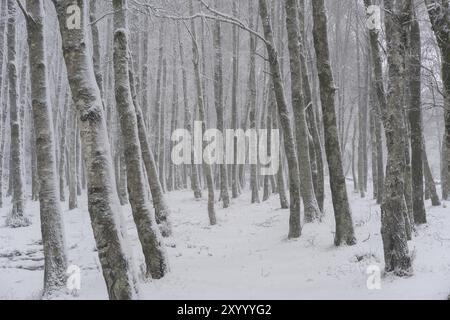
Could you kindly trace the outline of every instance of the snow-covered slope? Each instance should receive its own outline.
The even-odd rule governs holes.
[[[249,192],[234,201],[230,209],[217,209],[219,224],[213,227],[209,227],[205,200],[195,201],[191,192],[185,191],[167,194],[173,213],[174,236],[165,240],[170,260],[171,274],[162,280],[143,282],[140,290],[142,299],[446,299],[450,291],[450,212],[444,207],[433,208],[427,201],[429,224],[418,228],[414,240],[409,243],[414,259],[414,274],[411,278],[382,277],[381,290],[368,290],[366,268],[373,265],[383,268],[383,253],[380,232],[380,208],[369,198],[361,199],[358,194],[350,194],[351,203],[358,242],[357,246],[337,248],[333,246],[334,219],[329,193],[326,200],[326,214],[323,222],[304,225],[302,238],[294,241],[287,241],[288,219],[289,210],[280,210],[277,195],[264,203],[251,205]],[[42,287],[43,269],[43,259],[40,242],[38,203],[28,202],[28,213],[32,216],[33,226],[21,229],[10,229],[3,226],[8,208],[0,210],[0,299],[38,299]],[[65,212],[64,217],[70,264],[81,267],[81,289],[78,296],[60,295],[59,299],[106,299],[107,295],[98,260],[86,205],[79,209]],[[129,208],[125,207],[136,263],[139,268],[143,260]]]

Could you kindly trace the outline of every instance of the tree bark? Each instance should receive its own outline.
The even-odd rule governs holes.
[[[6,224],[11,227],[15,228],[28,226],[31,223],[25,212],[26,200],[25,193],[25,188],[23,178],[23,168],[22,163],[23,159],[22,148],[22,132],[20,114],[20,108],[18,105],[18,95],[17,90],[18,82],[17,75],[16,52],[16,7],[17,5],[15,0],[8,0],[7,41],[8,81],[9,79],[9,100],[10,122],[10,133],[11,137],[10,144],[11,153],[10,176],[12,183],[12,209],[7,218]]]
[[[424,181],[422,155],[422,144],[424,144],[423,138],[422,125],[421,94],[421,40],[420,29],[418,21],[414,13],[414,18],[411,24],[410,35],[410,51],[408,64],[409,80],[409,119],[411,135],[411,152],[412,202],[414,221],[417,224],[424,224],[427,222],[424,201]]]
[[[42,0],[27,0],[27,9],[30,15],[26,17],[28,34],[29,60],[30,65],[31,87],[32,110],[35,134],[37,161],[37,171],[39,179],[39,194],[42,241],[44,249],[44,296],[51,295],[54,291],[62,289],[66,283],[66,276],[67,262],[61,206],[58,196],[54,137],[52,115],[48,99],[47,60],[45,47],[46,37],[44,30],[44,8]]]
[[[192,44],[193,62],[197,95],[197,103],[199,119],[202,123],[202,137],[206,131],[206,114],[204,106],[204,100],[199,63],[199,59],[200,59],[196,33],[196,29],[194,20],[191,21]],[[214,191],[214,185],[211,167],[206,161],[203,161],[203,170],[204,172],[208,190],[208,213],[210,225],[216,225],[217,223],[215,210]],[[189,0],[189,7],[191,16],[194,12],[192,0]],[[203,150],[208,146],[207,142],[203,140]]]
[[[259,12],[262,22],[266,41],[265,43],[268,54],[270,67],[279,116],[282,128],[286,155],[289,169],[290,208],[289,231],[288,238],[299,238],[301,234],[300,207],[301,203],[300,196],[300,187],[299,168],[293,130],[292,128],[290,112],[287,105],[283,81],[281,75],[280,62],[274,40],[271,22],[268,12],[266,0],[259,0]]]
[[[224,124],[223,79],[223,64],[222,41],[221,23],[216,20],[214,24],[213,36],[214,56],[214,91],[217,120],[217,130],[223,133],[224,131]],[[230,199],[228,189],[228,181],[227,164],[219,164],[220,176],[220,183],[221,197],[224,209],[230,207]],[[225,149],[224,151],[224,163],[225,161]]]
[[[179,50],[182,72],[183,99],[184,107],[184,121],[185,129],[192,135],[192,115],[190,105],[189,107],[188,92],[187,75],[185,63],[184,50],[183,42],[181,36],[180,24],[177,24],[178,38],[179,46]],[[202,192],[200,186],[198,171],[197,167],[194,163],[193,150],[191,155],[192,161],[191,165],[187,165],[187,169],[190,169],[190,175],[191,187],[194,193],[194,197],[199,200],[202,196]]]
[[[87,40],[86,32],[87,22],[83,14],[80,15],[81,21],[81,29],[68,30],[66,8],[73,4],[73,0],[53,0],[58,17],[64,55],[69,83],[72,91],[72,96],[80,116],[80,128],[87,174],[88,192],[88,208],[103,274],[110,299],[132,299],[137,297],[136,280],[131,269],[132,263],[125,250],[127,245],[125,235],[121,233],[120,220],[121,211],[116,194],[113,188],[111,161],[106,125],[101,100],[100,91],[96,82],[92,60],[89,56],[88,49],[85,44]],[[77,4],[82,14],[85,9],[85,1],[77,0]]]
[[[343,170],[340,145],[336,120],[336,116],[334,100],[336,90],[334,83],[329,56],[327,24],[327,19],[324,2],[323,0],[316,0],[312,2],[313,6],[313,11],[314,25],[313,29],[314,41],[317,59],[317,66],[319,77],[325,140],[325,146],[329,169],[331,190],[336,224],[335,245],[339,246],[342,244],[352,245],[356,243],[350,206],[348,200],[345,178]]]
[[[306,117],[306,107],[303,92],[303,81],[302,74],[307,71],[302,69],[301,62],[300,44],[299,40],[300,38],[297,2],[296,0],[285,0],[286,19],[286,23],[288,38],[288,44],[290,55],[291,83],[292,102],[294,113],[297,150],[299,165],[301,194],[303,199],[305,223],[312,222],[320,218],[321,214],[315,195],[313,183],[308,139],[309,133]]]

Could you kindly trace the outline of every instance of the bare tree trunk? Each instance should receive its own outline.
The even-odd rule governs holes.
[[[257,95],[256,72],[256,49],[257,43],[255,35],[250,35],[250,41],[249,45],[250,49],[249,68],[248,89],[248,100],[249,118],[250,130],[256,130],[256,105]],[[257,186],[258,166],[255,164],[250,164],[250,177],[251,199],[251,203],[260,203],[258,184]],[[249,26],[252,30],[254,27],[254,14],[253,1],[249,1],[249,17],[250,21]],[[256,153],[258,148],[255,148]]]
[[[450,9],[448,0],[425,0],[433,30],[435,35],[441,52],[442,70],[442,76],[444,91],[444,99],[446,142],[447,153],[450,149],[450,32],[449,34],[450,26]],[[450,161],[445,161],[448,167],[448,171],[450,171]]]
[[[3,169],[4,151],[5,131],[5,123],[4,119],[7,111],[4,107],[4,102],[5,96],[8,96],[7,92],[6,83],[6,78],[4,82],[3,74],[4,66],[5,39],[6,22],[8,15],[7,4],[7,0],[1,0],[0,15],[0,208],[4,207],[3,206]]]
[[[335,94],[335,89],[329,56],[327,24],[327,16],[325,10],[324,0],[316,0],[312,2],[313,8],[314,27],[313,29],[314,41],[317,59],[317,66],[319,77],[320,89],[320,93],[322,104],[322,108],[325,139],[325,146],[328,162],[330,178],[330,183],[336,224],[335,245],[347,244],[352,245],[356,243],[350,206],[348,200],[345,178],[343,170],[340,145],[336,120],[336,116],[334,100]]]
[[[145,116],[143,113],[138,101],[137,94],[134,82],[134,77],[132,73],[129,77],[134,106],[137,118],[137,123],[143,161],[146,169],[148,183],[152,197],[153,203],[155,210],[156,222],[158,223],[161,234],[165,237],[172,235],[172,227],[170,221],[170,209],[165,198],[159,179],[158,172],[149,140],[149,135],[145,123]]]
[[[188,94],[187,75],[186,68],[184,60],[184,48],[181,36],[180,24],[177,24],[178,37],[179,45],[179,50],[182,72],[183,99],[184,105],[185,129],[192,135],[192,117],[191,110],[189,106]],[[194,196],[197,200],[202,197],[202,192],[200,186],[199,177],[197,167],[194,163],[193,151],[191,155],[192,160],[192,164],[187,166],[190,170],[191,178],[191,187],[194,192]]]
[[[424,224],[427,222],[424,201],[424,177],[423,173],[422,152],[423,139],[422,124],[421,97],[421,40],[420,29],[418,21],[414,13],[414,19],[411,24],[410,37],[410,52],[408,61],[409,81],[409,120],[411,135],[410,139],[411,143],[411,170],[412,202],[413,217],[416,224]]]
[[[11,155],[10,178],[12,181],[12,188],[13,194],[12,203],[13,207],[7,218],[6,224],[13,228],[29,226],[30,222],[25,212],[26,198],[24,193],[23,170],[22,163],[23,159],[22,148],[22,132],[20,114],[20,109],[18,105],[18,99],[17,86],[18,82],[17,77],[16,52],[16,7],[17,5],[15,0],[8,0],[7,40],[7,55],[8,67],[9,89],[10,125],[11,143]]]
[[[159,173],[159,159],[160,145],[159,147],[160,139],[159,134],[160,136],[161,118],[161,106],[163,97],[162,89],[163,85],[162,83],[163,79],[164,59],[164,41],[165,23],[163,19],[160,23],[159,34],[159,52],[156,85],[155,104],[153,120],[151,122],[150,132],[153,132],[155,151],[155,159],[157,163],[158,169]]]
[[[100,261],[110,299],[131,299],[137,296],[136,280],[132,271],[132,263],[125,250],[126,242],[120,226],[121,212],[116,193],[113,188],[113,176],[107,132],[100,93],[95,77],[93,65],[86,44],[87,39],[86,32],[87,22],[83,14],[80,15],[81,21],[81,28],[68,30],[66,8],[74,2],[70,0],[53,0],[57,12],[61,34],[63,51],[66,64],[69,83],[72,91],[73,99],[80,115],[80,128],[87,174],[88,192],[88,206]],[[84,1],[80,0],[76,2],[82,13],[86,10]]]
[[[215,53],[214,62],[214,89],[215,103],[217,118],[217,130],[224,133],[224,124],[223,79],[223,63],[222,40],[221,24],[217,19],[214,24],[213,37],[213,44]],[[230,199],[228,189],[228,183],[227,164],[219,164],[220,176],[220,183],[221,197],[224,209],[230,207]],[[224,151],[224,163],[225,161],[225,149]]]
[[[201,81],[201,77],[199,63],[199,50],[197,40],[195,24],[194,20],[191,20],[192,45],[193,59],[194,70],[197,94],[197,99],[199,119],[202,123],[202,130],[203,136],[206,131],[206,115],[204,107],[204,98]],[[211,225],[215,225],[217,223],[214,205],[214,184],[212,174],[211,166],[205,161],[203,161],[203,170],[205,175],[208,191],[208,209],[209,221]],[[189,0],[189,7],[191,16],[194,12],[192,0]],[[203,141],[203,149],[207,148],[207,142]]]
[[[55,165],[54,137],[52,115],[48,99],[47,66],[47,60],[45,47],[46,39],[44,28],[44,8],[42,0],[27,0],[27,9],[29,13],[26,17],[28,34],[29,59],[30,67],[32,110],[35,134],[37,161],[37,170],[39,178],[39,193],[42,240],[44,251],[44,296],[51,295],[55,291],[63,288],[66,283],[66,277],[67,261],[65,248],[64,229],[62,218],[62,210],[58,196],[56,163]]]
[[[66,147],[66,136],[67,120],[67,116],[72,100],[70,93],[70,90],[67,90],[65,97],[64,109],[62,110],[60,118],[60,137],[59,146],[59,168],[58,166],[59,174],[59,197],[61,202],[65,202],[65,189],[66,183],[65,179],[66,159],[65,149]]]
[[[77,179],[76,156],[76,152],[77,128],[77,115],[76,110],[73,105],[70,108],[69,125],[70,123],[69,132],[69,155],[68,163],[69,171],[69,210],[72,210],[78,207],[77,198]]]
[[[166,112],[167,76],[167,62],[165,58],[163,60],[163,82],[162,87],[161,100],[159,114],[159,132],[158,137],[159,141],[158,145],[159,147],[158,154],[158,158],[159,178],[163,192],[165,192],[166,188],[165,173],[166,162],[165,147],[165,132]]]
[[[178,80],[176,46],[175,42],[173,42],[173,54],[172,67],[173,71],[172,82],[173,85],[172,90],[172,108],[171,112],[172,116],[171,121],[171,132],[173,133],[177,129],[178,113],[179,108],[178,105],[179,102],[178,97]],[[176,174],[176,170],[175,166],[171,160],[169,166],[169,173],[167,187],[168,192],[178,188],[176,181],[177,179]],[[170,144],[170,150],[173,150],[174,147],[174,143],[171,139]]]
[[[285,0],[286,20],[290,56],[291,78],[291,91],[295,122],[297,150],[297,154],[300,165],[299,165],[301,193],[303,200],[305,212],[305,222],[312,222],[320,218],[321,214],[317,202],[315,195],[312,177],[311,162],[309,148],[309,140],[308,142],[309,132],[306,117],[306,107],[303,94],[303,82],[302,73],[307,72],[301,68],[301,58],[299,37],[300,39],[297,2],[296,0]]]
[[[114,0],[115,18],[118,18],[115,24],[114,51],[115,87],[117,108],[119,115],[124,144],[127,173],[127,184],[130,195],[130,201],[133,216],[137,229],[140,242],[142,246],[147,268],[147,276],[157,279],[162,278],[168,271],[168,263],[164,246],[154,215],[150,210],[149,200],[147,196],[144,174],[142,164],[142,155],[138,132],[137,120],[133,103],[130,85],[129,70],[129,61],[126,17],[124,17],[125,23],[121,23],[120,15],[126,16],[127,0]]]
[[[422,148],[422,156],[423,166],[425,178],[425,184],[426,184],[425,188],[429,191],[432,204],[432,206],[440,206],[441,204],[438,194],[437,194],[435,182],[432,173],[431,168],[430,168],[427,155],[425,146],[423,143]]]
[[[286,156],[288,161],[290,189],[290,208],[289,231],[288,237],[291,239],[300,237],[301,233],[300,210],[300,179],[299,168],[293,130],[289,111],[286,100],[283,81],[281,77],[281,72],[279,58],[274,41],[271,20],[269,16],[266,0],[259,0],[259,12],[262,22],[266,41],[265,43],[269,58],[275,96],[277,102],[278,112],[283,132]]]
[[[89,1],[89,16],[92,35],[93,51],[93,61],[95,77],[103,100],[105,98],[104,93],[103,82],[103,78],[101,70],[101,62],[100,37],[97,23],[96,22],[96,4],[99,2],[93,1]]]
[[[232,117],[232,129],[237,131],[239,122],[238,103],[239,62],[239,43],[240,45],[239,28],[235,24],[232,28],[233,38],[233,47],[232,70],[232,95],[231,99]],[[239,165],[237,164],[238,156],[237,152],[238,148],[237,143],[237,138],[235,138],[233,148],[234,146],[234,165],[232,165],[232,198],[234,199],[239,197],[240,190],[239,185],[239,173],[238,175]],[[234,16],[238,17],[238,0],[233,0],[232,8]]]
[[[382,211],[382,225],[381,229],[384,249],[385,263],[385,270],[400,276],[411,274],[411,260],[409,254],[405,224],[406,206],[404,195],[404,174],[405,166],[402,104],[403,100],[398,98],[403,96],[403,86],[405,72],[404,67],[405,48],[406,44],[404,40],[403,27],[398,21],[403,21],[410,11],[403,6],[400,0],[384,0],[385,8],[388,12],[385,19],[389,69],[389,90],[386,98],[383,84],[382,67],[378,42],[378,35],[376,30],[371,30],[370,34],[373,68],[374,66],[375,81],[386,137],[388,153],[386,176],[384,184]],[[366,8],[372,4],[370,0],[365,0]]]

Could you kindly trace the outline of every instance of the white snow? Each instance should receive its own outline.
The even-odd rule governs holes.
[[[409,278],[382,276],[382,290],[369,290],[366,283],[368,276],[366,272],[368,266],[377,265],[383,268],[383,253],[380,232],[380,209],[369,196],[365,199],[351,192],[352,188],[350,183],[348,187],[358,242],[356,246],[337,248],[333,246],[334,219],[329,192],[326,201],[326,216],[323,222],[304,225],[302,238],[292,241],[287,240],[289,210],[279,210],[279,198],[275,195],[267,202],[251,206],[248,192],[233,202],[230,209],[222,209],[216,204],[219,224],[213,227],[209,226],[205,199],[196,202],[191,191],[174,192],[167,195],[171,207],[174,236],[166,240],[172,272],[165,278],[157,281],[149,281],[141,285],[141,298],[146,299],[446,299],[450,292],[450,214],[444,205],[433,209],[427,200],[428,225],[419,227],[413,240],[408,244],[414,256],[414,275]],[[39,203],[28,201],[28,214],[32,217],[33,225],[27,228],[11,229],[3,226],[9,206],[0,210],[0,299],[39,299],[43,278],[43,259],[40,242],[39,215]],[[81,268],[81,289],[77,296],[59,294],[58,299],[108,299],[94,243],[85,197],[78,200],[82,208],[64,213],[69,262]],[[143,260],[129,208],[125,208],[136,263],[142,265]]]

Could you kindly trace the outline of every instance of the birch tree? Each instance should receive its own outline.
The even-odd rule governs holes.
[[[55,291],[64,287],[66,283],[66,276],[67,262],[62,215],[62,210],[58,196],[57,181],[57,173],[55,161],[55,146],[52,115],[49,103],[49,98],[47,74],[46,35],[44,25],[44,8],[42,0],[27,0],[27,11],[21,7],[25,16],[27,26],[31,83],[32,110],[35,136],[37,161],[37,171],[39,179],[39,190],[40,212],[42,241],[44,249],[44,296],[50,295]]]
[[[265,43],[269,60],[278,112],[282,128],[285,149],[289,170],[290,207],[289,232],[288,236],[290,239],[300,237],[301,233],[300,210],[301,201],[300,198],[300,189],[299,168],[293,130],[285,94],[283,81],[281,77],[281,72],[279,59],[274,40],[272,25],[271,20],[268,13],[268,9],[266,0],[259,0],[259,13],[263,24]]]
[[[321,100],[326,154],[328,162],[332,199],[335,217],[336,228],[335,243],[338,246],[342,244],[353,245],[356,241],[354,234],[352,216],[347,193],[342,163],[340,143],[339,141],[334,100],[335,96],[335,89],[333,76],[330,63],[328,43],[327,21],[327,17],[323,0],[312,1],[314,23],[313,28],[314,44],[316,53],[320,90],[320,96]]]
[[[10,181],[12,181],[12,209],[7,219],[6,224],[11,227],[15,228],[28,226],[31,223],[25,212],[26,208],[26,204],[25,187],[23,179],[23,168],[22,163],[23,159],[22,146],[22,132],[20,114],[20,108],[18,104],[18,85],[17,72],[16,49],[16,34],[17,12],[17,5],[15,0],[8,0],[7,41],[8,80],[9,84],[9,102],[10,124],[10,134],[11,138],[10,146],[11,158],[10,167]]]
[[[83,13],[86,8],[86,2],[82,0],[77,0],[76,7],[71,8],[80,14],[74,17],[80,21],[80,28],[69,28],[67,9],[75,4],[70,0],[53,0],[57,14],[61,35],[63,53],[73,99],[79,113],[81,138],[83,149],[84,161],[86,165],[88,189],[88,208],[103,274],[110,299],[132,299],[137,297],[136,280],[131,268],[132,264],[131,258],[126,251],[126,235],[121,233],[120,219],[121,211],[118,199],[113,187],[113,174],[106,125],[99,88],[96,82],[92,59],[86,46],[87,36],[86,32],[87,22]]]
[[[320,218],[321,215],[314,192],[308,139],[309,133],[306,117],[306,107],[303,92],[303,82],[302,73],[306,71],[302,69],[301,62],[300,43],[299,41],[300,37],[298,17],[297,0],[285,0],[286,20],[290,58],[291,80],[291,87],[292,101],[295,119],[296,138],[298,159],[301,164],[299,167],[300,174],[301,190],[304,206],[305,222],[312,222]]]

